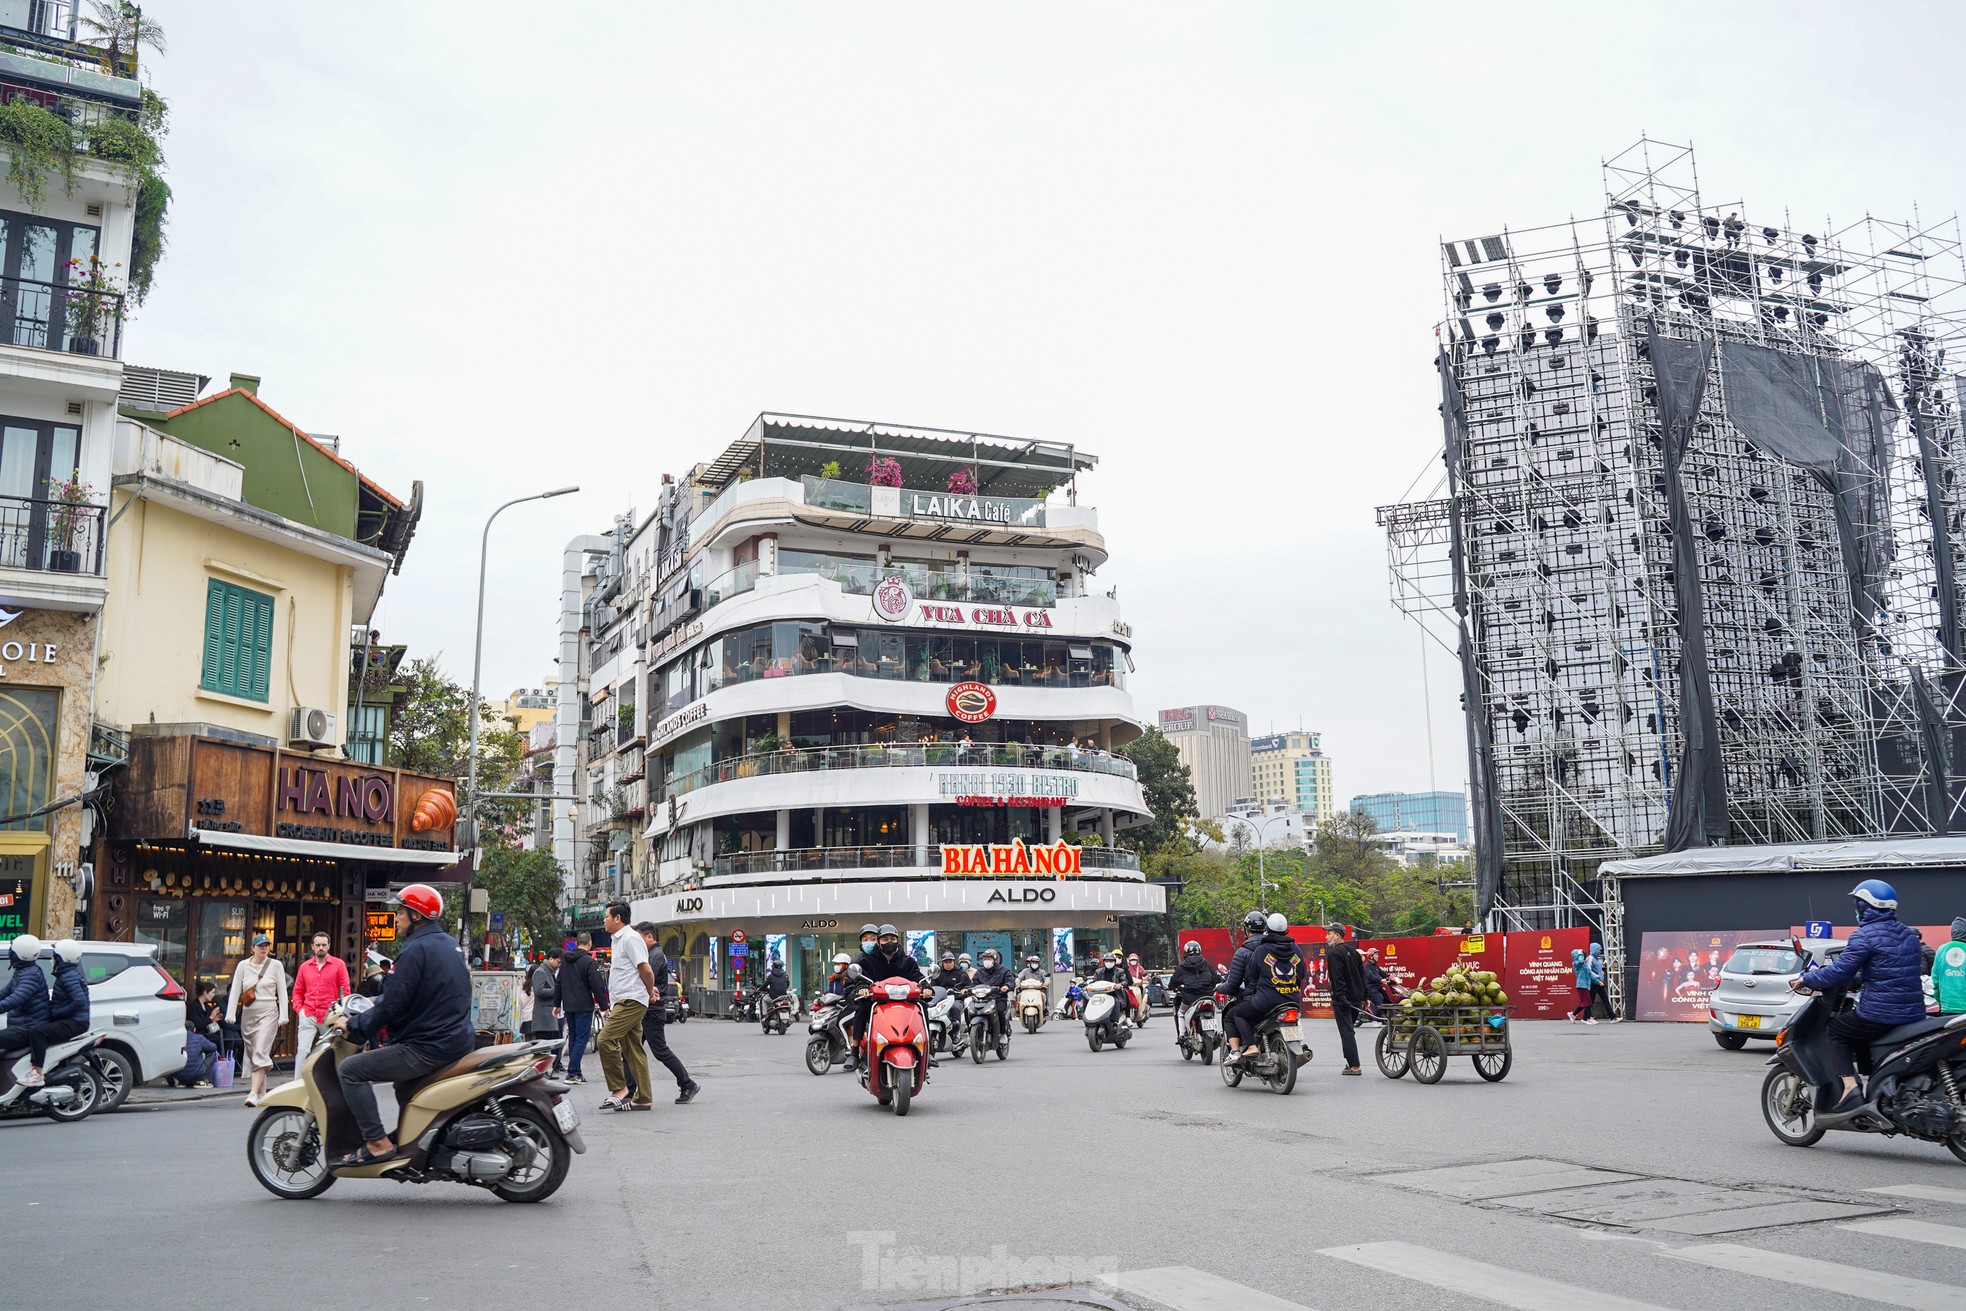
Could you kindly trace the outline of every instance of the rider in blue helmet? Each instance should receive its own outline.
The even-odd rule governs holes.
[[[1827,1029],[1843,1091],[1840,1100],[1825,1113],[1842,1114],[1860,1109],[1865,1100],[1857,1090],[1856,1070],[1871,1074],[1870,1047],[1877,1037],[1897,1026],[1924,1019],[1921,942],[1917,931],[1898,920],[1896,890],[1882,880],[1866,879],[1851,890],[1859,925],[1842,953],[1828,964],[1809,970],[1791,983],[1791,988],[1820,990],[1860,985],[1862,991],[1855,1007],[1832,1018]]]

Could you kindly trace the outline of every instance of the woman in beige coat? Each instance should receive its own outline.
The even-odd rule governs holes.
[[[254,1108],[265,1091],[267,1073],[272,1065],[272,1050],[277,1033],[289,1006],[287,981],[282,963],[270,955],[271,939],[263,933],[253,936],[250,955],[233,972],[226,1013],[226,1021],[239,1023],[251,1075],[251,1092],[244,1105]]]

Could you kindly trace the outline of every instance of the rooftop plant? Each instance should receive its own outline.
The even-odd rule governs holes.
[[[889,456],[875,456],[870,458],[866,470],[868,481],[871,485],[898,488],[902,487],[902,472],[900,462],[896,458]]]

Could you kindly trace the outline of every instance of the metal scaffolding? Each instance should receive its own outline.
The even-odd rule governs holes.
[[[1468,664],[1470,735],[1486,730],[1502,852],[1497,902],[1524,923],[1564,923],[1596,901],[1586,888],[1601,860],[1665,849],[1691,722],[1711,703],[1714,784],[1725,800],[1701,841],[1781,842],[1966,828],[1953,778],[1966,770],[1960,605],[1965,379],[1957,370],[1966,306],[1958,222],[1801,223],[1703,201],[1691,147],[1644,140],[1605,163],[1602,215],[1443,244],[1442,372],[1466,419],[1448,438],[1451,469],[1432,499],[1383,507],[1394,603]],[[1692,410],[1672,464],[1652,341],[1662,359],[1695,359]],[[1837,436],[1835,468],[1805,467],[1766,447],[1769,424],[1788,413],[1801,429]],[[1675,522],[1686,532],[1698,580],[1675,576]],[[1766,387],[1769,376],[1805,380],[1793,393]],[[1679,667],[1689,637],[1697,678]]]

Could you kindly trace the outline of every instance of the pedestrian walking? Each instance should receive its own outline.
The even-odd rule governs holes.
[[[531,969],[529,981],[532,998],[531,1019],[531,1035],[534,1040],[558,1038],[560,1029],[560,1016],[558,978],[564,959],[564,950],[556,946],[549,949],[544,960]],[[553,1068],[556,1073],[562,1068],[562,1053],[556,1052]]]
[[[1585,1023],[1594,1025],[1598,1022],[1591,1015],[1592,999],[1591,986],[1592,976],[1591,967],[1583,949],[1573,949],[1571,962],[1577,998],[1577,1003],[1568,1016],[1570,1022],[1575,1023],[1581,1020]]]
[[[1367,978],[1357,947],[1345,938],[1344,926],[1335,922],[1326,925],[1326,943],[1325,960],[1334,1017],[1340,1036],[1342,1052],[1346,1063],[1342,1075],[1361,1076],[1362,1070],[1354,1029],[1358,1013],[1367,1001]]]
[[[594,1016],[597,1009],[604,1009],[607,996],[607,984],[598,961],[591,955],[592,933],[583,931],[577,935],[575,948],[566,952],[557,979],[559,1004],[568,1038],[565,1059],[568,1082],[585,1083],[582,1067],[583,1056],[592,1038]]]
[[[603,920],[610,937],[611,967],[608,977],[609,1007],[597,1042],[608,1090],[600,1109],[621,1111],[650,1109],[648,1069],[640,1031],[653,994],[653,976],[642,937],[628,928],[629,907],[624,901],[609,904]],[[637,1090],[632,1101],[629,1089],[631,1077]]]
[[[293,1009],[296,1020],[294,1070],[297,1078],[308,1055],[326,1028],[326,1011],[350,993],[350,980],[346,965],[340,958],[330,955],[331,936],[323,930],[312,935],[310,956],[297,966],[293,985]]]
[[[1950,941],[1936,950],[1930,971],[1935,997],[1942,1015],[1966,1013],[1966,918],[1955,918],[1951,925]]]
[[[656,925],[645,920],[634,927],[646,946],[654,986],[653,1000],[642,1022],[643,1040],[652,1056],[675,1077],[678,1088],[677,1105],[689,1103],[701,1091],[681,1061],[669,1048],[666,1041],[666,1017],[663,1002],[670,979],[670,966],[665,954],[656,944]],[[652,1099],[652,1092],[645,1089],[636,1095]]]
[[[271,1068],[273,1047],[280,1026],[289,1009],[288,985],[283,964],[270,955],[271,938],[262,932],[252,938],[249,956],[236,967],[232,975],[225,1020],[239,1025],[251,1074],[251,1091],[244,1104],[254,1108],[265,1092],[267,1073]]]
[[[1595,1018],[1595,1002],[1602,1000],[1606,1017],[1613,1023],[1620,1022],[1621,1018],[1611,1000],[1608,993],[1606,967],[1601,943],[1591,942],[1587,959],[1591,972],[1590,995],[1593,1001],[1593,1009],[1591,1013]]]
[[[197,984],[194,995],[187,997],[186,1006],[184,1050],[186,1060],[182,1070],[168,1077],[181,1087],[210,1087],[210,1077],[218,1055],[221,1033],[216,1002],[216,988],[208,980]]]

